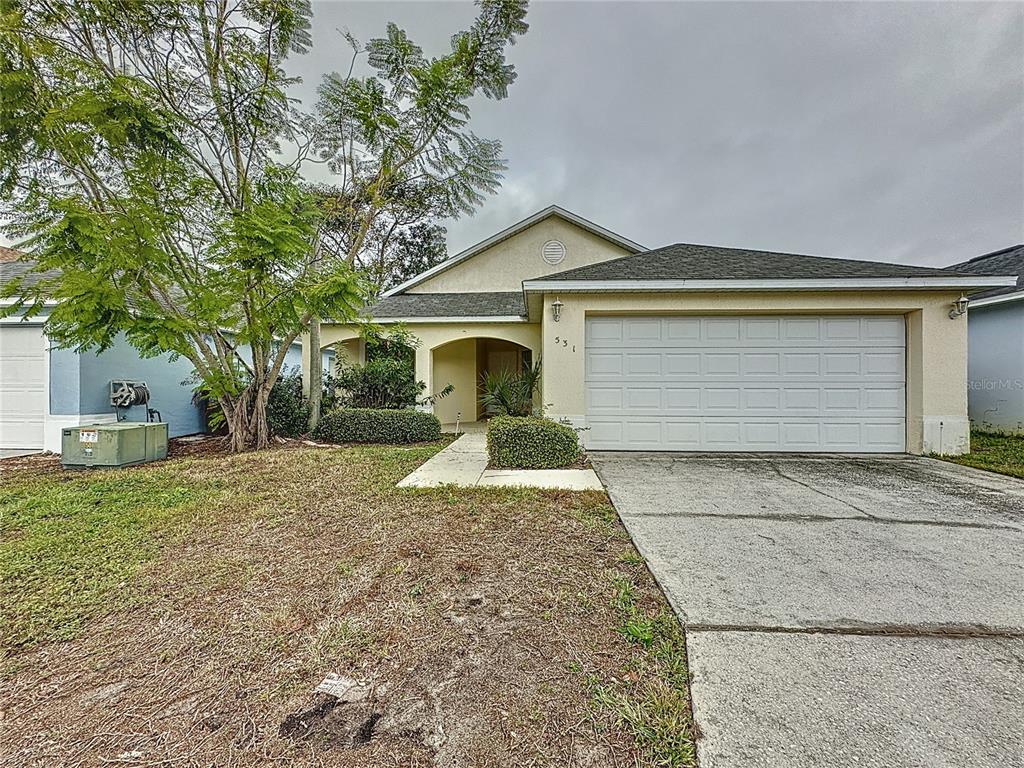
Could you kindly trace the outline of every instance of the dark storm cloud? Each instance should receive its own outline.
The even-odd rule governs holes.
[[[883,3],[541,3],[530,9],[531,31],[510,52],[520,74],[507,100],[474,104],[473,128],[479,135],[501,138],[509,167],[502,190],[473,217],[449,224],[451,249],[459,250],[553,201],[649,247],[682,241],[941,265],[1024,240],[1024,6],[1017,4]],[[347,28],[361,40],[382,34],[387,21],[394,20],[430,53],[446,51],[449,35],[472,20],[473,6],[462,3],[328,3],[315,3],[314,52],[289,66],[306,79],[301,91],[308,96],[324,71],[345,69],[349,55],[337,29]]]

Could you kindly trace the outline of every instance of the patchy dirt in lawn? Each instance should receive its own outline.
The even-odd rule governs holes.
[[[686,695],[679,662],[663,679],[644,646],[622,630],[623,583],[630,585],[629,623],[667,614],[664,600],[635,552],[604,494],[505,489],[398,490],[393,485],[441,446],[317,448],[301,445],[239,456],[183,451],[174,462],[183,482],[217,479],[221,492],[209,500],[188,536],[167,546],[127,588],[138,596],[131,607],[94,617],[76,640],[13,651],[2,664],[0,765],[22,768],[113,764],[131,766],[619,766],[692,764],[686,757],[654,758],[637,733],[643,728],[598,702],[607,699],[628,713]],[[358,696],[315,692],[327,675],[341,675],[360,684]],[[690,729],[686,711],[672,728]]]

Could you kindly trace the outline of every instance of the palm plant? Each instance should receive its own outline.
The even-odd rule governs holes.
[[[487,415],[531,416],[534,412],[534,396],[539,386],[541,370],[541,361],[518,372],[507,369],[485,373],[481,380],[481,402]]]

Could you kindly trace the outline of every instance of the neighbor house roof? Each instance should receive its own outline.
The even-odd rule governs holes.
[[[23,253],[10,248],[0,247],[0,290],[12,280],[24,276],[22,283],[22,288],[31,288],[42,280],[57,275],[55,271],[40,273],[30,272],[36,262],[29,259],[22,259]]]
[[[501,317],[518,318],[526,314],[523,292],[433,293],[402,294],[386,296],[367,311],[376,319],[430,318],[451,317],[467,318],[472,317]]]
[[[456,254],[445,261],[388,290],[384,295],[391,296],[402,293],[408,289],[458,264],[552,216],[557,216],[632,253],[637,253],[645,250],[644,246],[629,240],[557,205],[552,205],[516,223],[494,235]]]
[[[923,286],[976,287],[1005,285],[1006,279],[990,277],[981,278],[947,269],[880,262],[844,259],[735,248],[688,244],[676,244],[526,281],[523,286],[528,290],[588,288],[589,284],[607,289],[650,288],[671,289],[789,287],[810,288],[840,285],[886,288]]]
[[[994,288],[972,296],[972,304],[976,306],[992,303],[996,303],[995,299],[1002,301],[1024,299],[1024,243],[979,256],[958,264],[952,265],[947,269],[974,274],[1001,275],[1018,275],[1017,285]]]

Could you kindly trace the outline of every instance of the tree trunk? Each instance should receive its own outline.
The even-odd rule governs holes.
[[[248,449],[249,414],[246,394],[244,391],[242,396],[234,400],[226,400],[222,402],[228,433],[230,449],[233,453],[243,452]]]
[[[311,433],[318,425],[321,413],[321,401],[323,385],[322,355],[320,347],[320,319],[313,317],[309,323],[309,335],[310,359],[308,375],[310,412],[308,423],[308,428]]]
[[[221,403],[229,433],[229,443],[231,452],[243,452],[249,450],[260,450],[269,447],[270,441],[269,425],[267,418],[267,407],[271,386],[265,382],[255,382],[245,389],[240,397],[232,401],[226,400]]]

